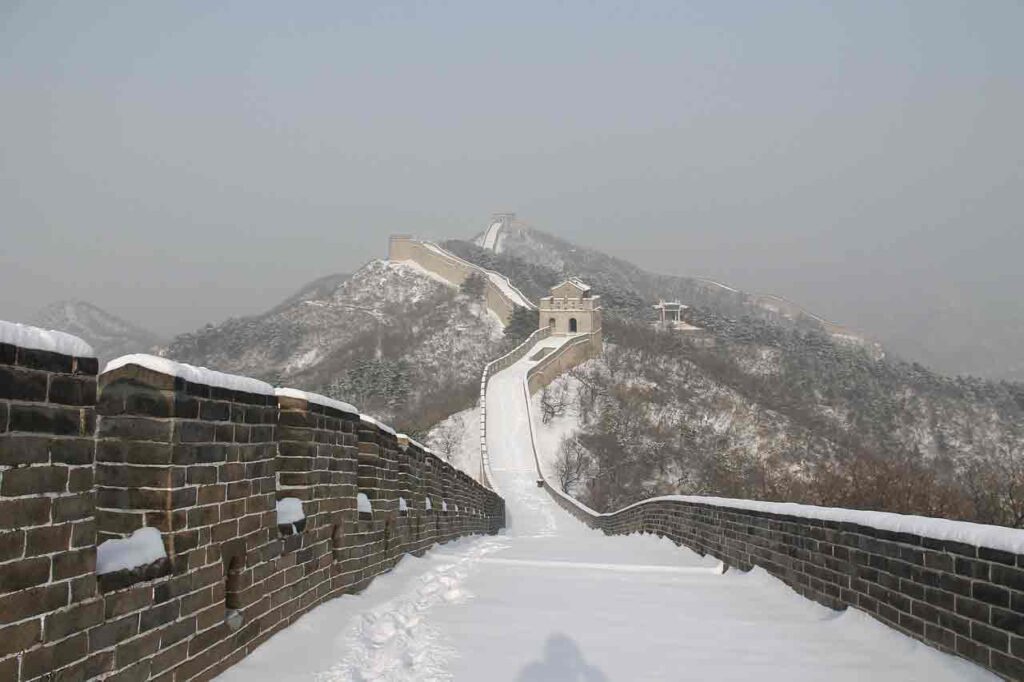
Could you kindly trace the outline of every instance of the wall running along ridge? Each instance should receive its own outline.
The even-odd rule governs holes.
[[[359,591],[408,552],[419,554],[433,544],[468,534],[497,532],[504,524],[503,500],[400,434],[308,394],[253,393],[195,382],[129,363],[98,376],[96,360],[0,343],[0,679],[18,681],[40,679],[203,680],[212,678],[307,611],[330,598]],[[141,528],[159,530],[166,556],[143,566],[96,575],[97,543],[127,537]],[[301,501],[303,518],[278,525],[275,502],[289,497]],[[371,501],[373,513],[359,513],[356,500],[361,492]]]
[[[480,275],[485,283],[485,302],[489,310],[498,316],[506,326],[509,322],[516,306],[533,310],[537,307],[504,276],[482,268],[459,257],[430,242],[425,242],[406,236],[391,236],[389,243],[389,261],[412,261],[443,278],[455,286],[459,286],[471,275]],[[495,278],[499,278],[504,286],[495,283]]]
[[[885,624],[941,650],[975,662],[1008,680],[1024,680],[1024,531],[918,517],[728,499],[673,496],[644,501],[612,513],[597,513],[560,490],[546,478],[537,455],[531,414],[530,427],[539,481],[559,505],[588,525],[610,534],[653,533],[746,572],[758,565],[805,597],[834,609],[858,608]],[[586,354],[588,346],[573,340],[529,369],[523,388],[529,411],[531,396]]]

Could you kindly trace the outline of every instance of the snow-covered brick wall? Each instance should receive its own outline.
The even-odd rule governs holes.
[[[130,354],[110,361],[104,369],[104,375],[129,365],[136,365],[163,374],[183,379],[191,383],[210,386],[229,390],[262,395],[274,395],[274,388],[268,383],[252,378],[229,374],[187,364],[156,356],[144,354]]]
[[[436,543],[471,534],[496,532],[504,523],[503,501],[423,448],[377,420],[361,420],[354,406],[313,394],[274,388],[263,382],[150,356],[128,356],[112,363],[98,381],[98,360],[55,352],[79,350],[6,328],[0,357],[0,511],[18,523],[5,531],[19,552],[0,552],[0,614],[7,615],[11,646],[0,652],[0,679],[160,676],[188,680],[222,670],[249,649],[260,628],[277,628],[329,598],[360,591],[407,553],[421,553]],[[410,502],[428,496],[478,500],[486,515],[437,519]],[[277,595],[296,595],[287,606],[270,598],[272,588]],[[372,518],[356,521],[356,512],[372,508]],[[9,340],[48,348],[15,346]]]
[[[344,412],[354,414],[359,414],[359,409],[348,403],[330,398],[316,393],[290,388],[275,388],[275,394],[280,397],[292,398],[314,404]]]
[[[742,570],[761,567],[806,597],[836,609],[857,608],[888,625],[940,649],[963,656],[1011,679],[1021,679],[1024,663],[1024,641],[1020,615],[1024,610],[1024,555],[1020,551],[1023,531],[921,517],[731,499],[672,496],[651,499],[612,513],[597,514],[546,483],[546,490],[566,509],[585,522],[610,534],[655,533]]]
[[[43,329],[28,325],[0,320],[0,344],[6,344],[26,349],[46,351],[74,357],[95,357],[95,353],[92,347],[80,338],[63,332]]]

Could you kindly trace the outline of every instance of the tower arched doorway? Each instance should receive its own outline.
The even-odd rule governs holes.
[[[569,318],[569,333],[576,333],[578,330],[578,326],[576,318]]]

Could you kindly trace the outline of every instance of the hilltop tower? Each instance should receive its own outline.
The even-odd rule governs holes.
[[[541,298],[539,312],[539,329],[549,328],[553,336],[563,336],[580,334],[599,333],[601,329],[601,316],[600,297],[592,295],[591,287],[576,278],[570,278],[551,289],[551,296]]]

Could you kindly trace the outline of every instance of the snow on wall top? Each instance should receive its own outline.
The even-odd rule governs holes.
[[[359,409],[348,403],[323,396],[315,393],[289,388],[278,388],[274,391],[276,396],[293,398],[348,413],[353,414],[359,414]]]
[[[915,535],[928,538],[996,549],[1017,554],[1024,554],[1024,530],[938,518],[882,512],[825,507],[792,503],[779,503],[740,499],[681,495],[671,495],[648,499],[628,506],[618,511],[624,511],[649,502],[671,500],[709,505],[718,507],[738,509],[843,523],[850,523],[886,531]],[[601,514],[609,517],[619,512]]]
[[[271,396],[275,395],[274,388],[268,383],[248,377],[223,373],[202,367],[198,367],[147,354],[130,354],[110,361],[104,369],[104,373],[132,364],[144,367],[156,372],[181,378],[192,383],[202,384],[235,391]]]
[[[122,539],[112,539],[104,541],[97,546],[96,557],[96,573],[100,575],[122,570],[145,566],[167,556],[158,528],[144,527],[133,532],[130,537]]]
[[[0,320],[0,342],[29,349],[47,351],[75,357],[96,357],[94,350],[90,345],[80,338],[67,333],[53,330],[48,330],[28,325]]]
[[[360,414],[360,419],[369,423],[375,426],[381,430],[391,434],[392,435],[397,437],[397,433],[389,426],[370,416],[365,414]]]

